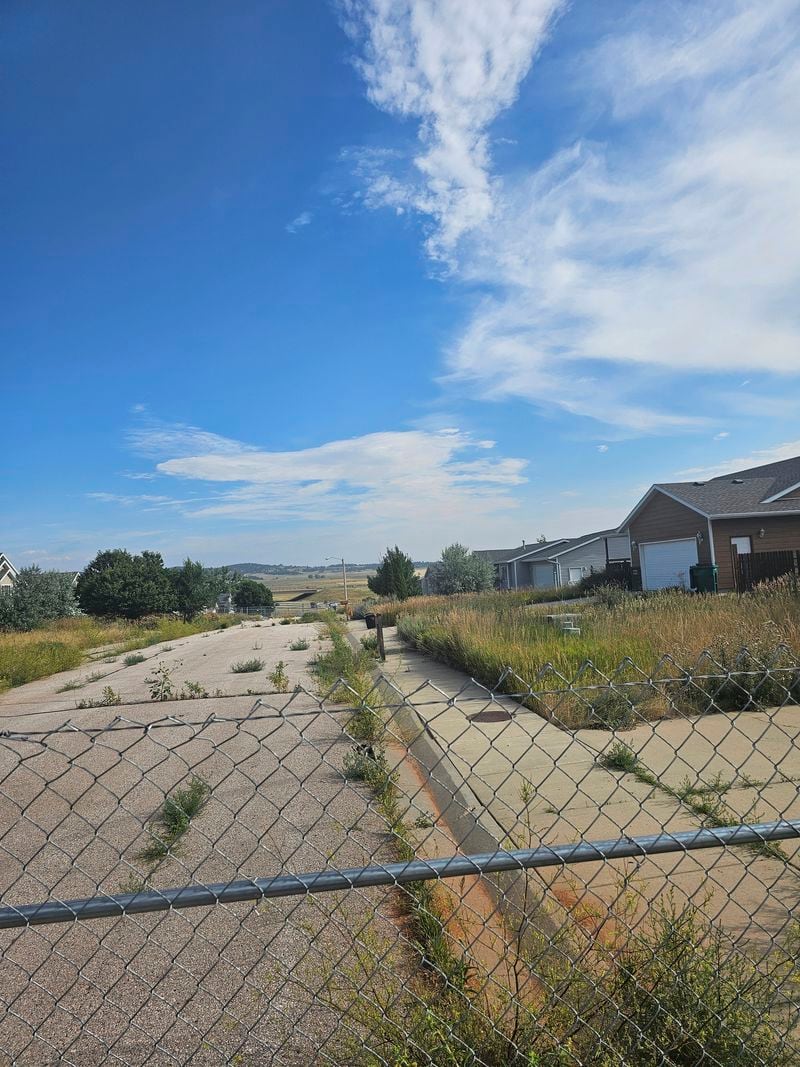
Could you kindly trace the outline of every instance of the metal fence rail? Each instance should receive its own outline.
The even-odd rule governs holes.
[[[52,900],[18,907],[0,908],[0,929],[133,915],[179,908],[209,907],[214,905],[380,886],[402,886],[416,882],[584,863],[642,857],[726,846],[760,845],[800,837],[800,820],[791,820],[635,837],[487,853],[353,868],[337,871],[321,871],[198,886],[184,886],[152,891],[62,901]]]
[[[611,675],[588,663],[570,678],[548,665],[529,680],[504,671],[493,689],[446,673],[417,685],[381,677],[367,694],[341,680],[322,696],[303,684],[289,692],[153,703],[144,695],[79,711],[68,697],[7,715],[0,746],[0,1063],[247,1064],[483,1067],[723,1067],[799,1063],[800,815],[800,666],[783,647],[767,663],[747,651],[723,665],[710,653],[689,667],[670,657],[646,671],[627,660]]]

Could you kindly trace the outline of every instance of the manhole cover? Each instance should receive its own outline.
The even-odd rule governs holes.
[[[469,721],[493,723],[506,721],[510,721],[512,716],[508,711],[498,708],[485,710],[468,716]]]

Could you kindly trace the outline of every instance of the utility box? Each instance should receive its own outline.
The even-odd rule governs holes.
[[[718,567],[715,565],[693,565],[690,569],[690,587],[698,592],[712,593],[716,593],[718,588]]]

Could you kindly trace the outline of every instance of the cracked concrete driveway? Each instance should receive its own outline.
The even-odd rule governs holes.
[[[153,889],[392,859],[383,821],[370,807],[367,791],[344,780],[340,770],[351,743],[343,729],[346,710],[318,702],[307,663],[322,644],[314,624],[285,626],[263,623],[238,626],[143,650],[144,662],[126,667],[122,657],[33,683],[0,696],[0,885],[5,906],[128,891],[145,877]],[[382,965],[402,974],[409,961],[395,924],[393,890],[371,890],[0,931],[0,1062],[22,1064],[339,1064],[344,1003],[331,998],[332,979],[348,969],[356,946],[367,940],[387,946]],[[210,796],[173,853],[154,864],[141,858],[164,798],[196,776],[207,785]],[[176,690],[193,681],[215,696],[153,703],[145,681],[160,664],[170,671]],[[263,695],[261,707],[247,691],[268,692],[267,674],[280,659],[286,664],[290,693]],[[75,701],[98,701],[108,685],[120,696],[120,705],[79,709]],[[260,671],[236,675],[230,665],[253,657],[264,661]]]

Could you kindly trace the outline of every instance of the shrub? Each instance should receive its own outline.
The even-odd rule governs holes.
[[[188,680],[183,683],[183,690],[180,695],[180,699],[208,698],[209,694],[207,690],[201,683]]]
[[[276,692],[283,693],[288,692],[289,683],[289,679],[285,669],[286,665],[281,659],[268,675],[269,680]]]
[[[251,659],[237,662],[231,665],[230,669],[233,674],[250,673],[257,672],[263,669],[265,665],[264,661],[258,658],[251,658]]]
[[[606,769],[630,773],[636,770],[639,763],[638,756],[629,746],[617,740],[610,747],[598,760]]]
[[[20,569],[13,588],[0,596],[0,629],[27,631],[40,627],[48,621],[76,615],[77,608],[70,574],[53,571],[41,571],[37,565]]]
[[[139,653],[132,653],[125,656],[123,661],[125,666],[132,666],[145,661],[146,657]]]
[[[99,707],[120,705],[122,701],[120,694],[115,691],[109,685],[102,690],[101,698],[86,698],[76,702],[76,708],[83,709]]]
[[[309,646],[309,642],[306,640],[301,638],[291,642],[288,647],[292,651],[301,651],[308,650]]]
[[[590,704],[586,709],[587,725],[603,729],[627,729],[635,726],[639,718],[636,713],[633,697],[624,689],[603,688],[587,695]]]
[[[361,637],[361,644],[365,651],[373,655],[377,655],[378,651],[378,640],[376,634],[369,634]]]

